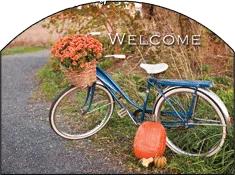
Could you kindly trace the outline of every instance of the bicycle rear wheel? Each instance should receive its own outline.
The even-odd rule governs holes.
[[[167,135],[167,144],[170,149],[179,154],[183,154],[191,156],[211,156],[218,152],[224,143],[226,136],[226,125],[224,117],[219,108],[213,100],[204,93],[199,91],[195,94],[195,90],[190,88],[185,88],[181,87],[170,90],[164,94],[166,98],[162,97],[155,103],[154,113],[157,121],[161,122],[166,129]],[[184,120],[186,120],[190,110],[190,106],[195,108],[191,117],[185,126],[180,117]],[[195,101],[195,105],[191,106],[191,103],[194,95],[196,95],[197,100]],[[170,101],[173,106],[169,105],[168,100]],[[175,110],[172,110],[174,106]],[[176,114],[175,109],[177,112]]]
[[[92,88],[80,89],[82,88],[71,86],[69,87],[62,92],[53,103],[51,107],[49,117],[51,126],[54,131],[59,135],[64,138],[71,139],[81,139],[86,138],[94,134],[100,130],[108,121],[113,111],[114,105],[114,101],[112,96],[106,88],[100,85],[96,84],[95,88],[93,92],[95,92],[92,99]]]

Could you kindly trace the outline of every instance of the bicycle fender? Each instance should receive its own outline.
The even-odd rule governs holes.
[[[96,83],[97,84],[104,86],[104,84],[99,80],[97,80]]]
[[[210,97],[217,105],[220,109],[223,114],[224,117],[227,124],[231,123],[230,122],[230,119],[228,111],[225,105],[221,99],[212,91],[208,89],[200,88],[199,87],[199,91],[200,91]]]

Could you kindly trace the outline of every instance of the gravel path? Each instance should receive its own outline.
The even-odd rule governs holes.
[[[87,155],[87,150],[80,148],[75,148],[67,145],[71,142],[56,135],[50,127],[48,120],[49,105],[41,102],[36,103],[32,103],[29,99],[35,89],[34,74],[44,65],[48,62],[48,51],[39,51],[41,52],[23,54],[19,55],[5,56],[2,57],[2,128],[2,173],[28,173],[32,174],[45,173],[109,173],[115,174],[120,172],[109,161],[105,160],[103,153],[95,153]]]

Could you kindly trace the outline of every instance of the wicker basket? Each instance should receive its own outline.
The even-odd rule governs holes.
[[[74,70],[72,71],[68,70],[68,69],[61,65],[61,69],[65,75],[66,78],[68,82],[69,83],[75,86],[77,86],[81,88],[84,88],[92,86],[93,83],[96,82],[96,61],[94,58],[94,60],[85,64],[84,70],[80,71],[81,70],[74,71]]]

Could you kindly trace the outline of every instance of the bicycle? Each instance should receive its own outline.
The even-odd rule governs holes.
[[[223,145],[226,137],[228,125],[232,120],[222,100],[214,93],[209,89],[214,83],[210,81],[192,80],[181,80],[159,79],[153,77],[153,75],[163,72],[169,67],[166,63],[154,64],[149,64],[141,63],[140,65],[149,75],[147,82],[146,93],[143,107],[132,101],[114,80],[103,70],[97,64],[97,81],[90,87],[86,89],[81,89],[72,85],[61,92],[51,105],[49,116],[50,125],[57,134],[64,138],[73,140],[86,138],[96,133],[103,128],[110,118],[113,113],[115,102],[122,108],[117,113],[121,118],[127,115],[137,126],[145,121],[145,113],[152,114],[152,120],[160,123],[166,128],[167,136],[167,146],[176,153],[192,156],[205,156],[209,157],[218,152]],[[147,108],[150,90],[152,87],[159,93],[154,103],[153,108]],[[125,100],[137,109],[132,113],[128,110],[124,104],[120,101],[120,97],[124,98]],[[106,55],[105,58],[111,57],[124,59],[126,55]],[[138,112],[141,116],[137,117]],[[191,143],[186,144],[185,142]]]

